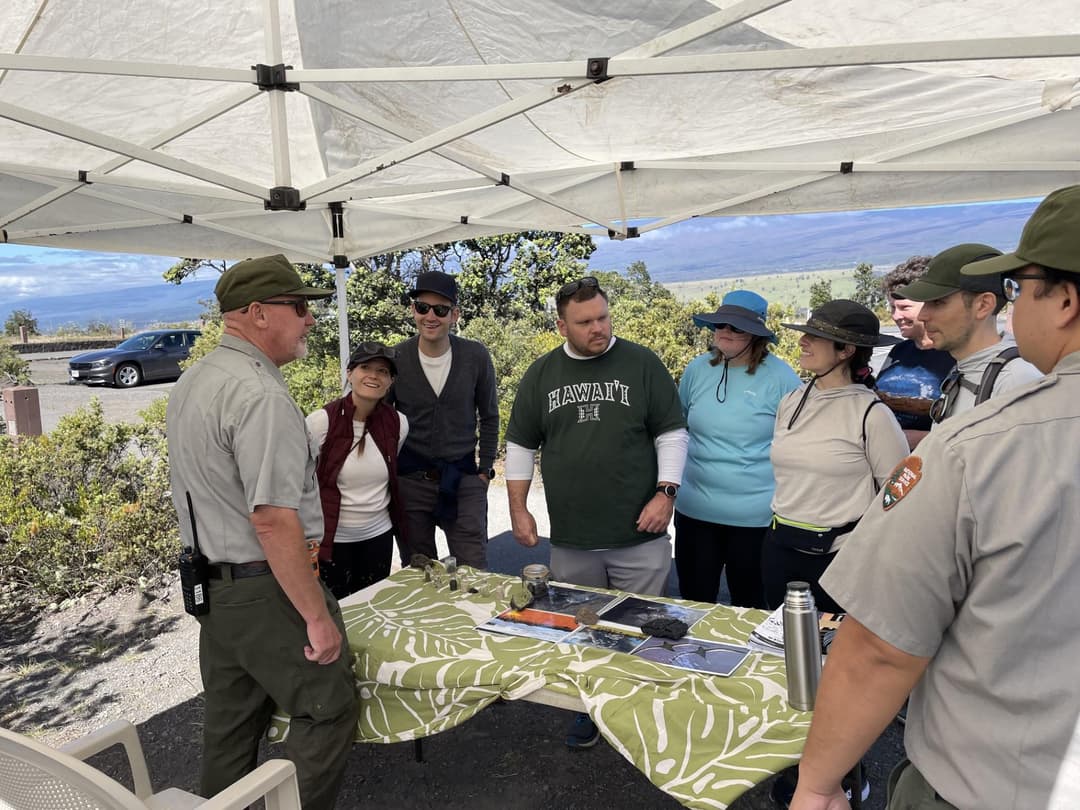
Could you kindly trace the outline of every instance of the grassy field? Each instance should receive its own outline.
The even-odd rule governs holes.
[[[718,279],[668,283],[663,284],[673,292],[677,299],[684,302],[702,298],[711,291],[721,296],[726,292],[735,289],[747,289],[759,293],[770,302],[785,304],[798,308],[807,307],[812,283],[825,279],[831,283],[832,294],[834,298],[849,297],[854,291],[854,268],[814,271],[777,273],[728,277]]]

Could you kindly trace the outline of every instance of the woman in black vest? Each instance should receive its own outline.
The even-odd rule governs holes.
[[[324,535],[319,552],[320,575],[335,597],[341,599],[389,575],[395,534],[401,544],[402,515],[397,488],[397,455],[409,429],[406,417],[384,401],[396,373],[395,350],[375,341],[362,343],[349,359],[347,376],[350,392],[306,417],[312,443],[319,453],[317,469],[324,519]]]

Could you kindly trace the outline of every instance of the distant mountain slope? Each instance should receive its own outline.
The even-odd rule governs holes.
[[[197,320],[204,308],[198,301],[212,298],[216,279],[198,279],[186,281],[179,286],[162,281],[152,285],[106,289],[96,293],[33,298],[19,303],[19,308],[29,310],[38,322],[39,329],[44,332],[54,331],[61,326],[72,324],[82,327],[91,321],[100,321],[116,326],[122,319],[128,331],[139,330],[160,323],[177,323]]]
[[[854,266],[865,261],[884,271],[914,254],[933,254],[962,242],[983,242],[1007,251],[1015,247],[1024,223],[1037,203],[1032,201],[955,206],[731,218],[697,218],[620,242],[596,238],[597,249],[588,262],[591,269],[623,269],[636,260],[644,261],[654,281],[680,282],[767,273],[810,271]]]

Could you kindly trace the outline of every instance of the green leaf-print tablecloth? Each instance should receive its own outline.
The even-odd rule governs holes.
[[[783,659],[753,653],[731,678],[707,676],[660,665],[618,652],[481,632],[474,627],[504,609],[504,576],[463,571],[465,588],[476,586],[479,595],[425,584],[422,573],[407,568],[349,598],[341,608],[352,648],[361,699],[357,741],[387,744],[432,735],[463,723],[497,699],[528,699],[542,688],[579,699],[600,728],[605,739],[660,788],[690,808],[724,808],[748,788],[799,760],[811,716],[787,707]],[[693,636],[744,645],[750,631],[767,615],[762,611],[716,606],[691,629]],[[277,717],[270,737],[281,739],[286,732],[287,719]]]

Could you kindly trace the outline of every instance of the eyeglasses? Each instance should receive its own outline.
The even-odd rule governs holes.
[[[596,277],[588,276],[568,283],[561,287],[557,294],[557,300],[561,300],[572,296],[582,289],[600,289],[599,281]]]
[[[1049,276],[1045,274],[1029,274],[1025,275],[1015,275],[1005,276],[1002,280],[1002,288],[1003,294],[1007,301],[1013,302],[1020,296],[1021,290],[1020,280],[1049,280]]]
[[[726,323],[721,323],[714,326],[714,331],[728,330],[735,334],[739,335],[746,334],[745,330],[736,327],[730,324]]]
[[[440,304],[431,304],[418,300],[414,300],[413,305],[416,312],[421,315],[425,315],[433,310],[438,318],[442,318],[447,316],[452,310],[452,305]]]
[[[293,306],[298,317],[306,317],[309,312],[308,302],[307,299],[289,299],[285,300],[269,300],[259,301],[260,304],[267,305],[286,305]]]
[[[958,368],[954,367],[943,380],[940,387],[940,396],[931,404],[929,415],[933,423],[939,423],[944,420],[951,402],[961,383],[962,378]]]

